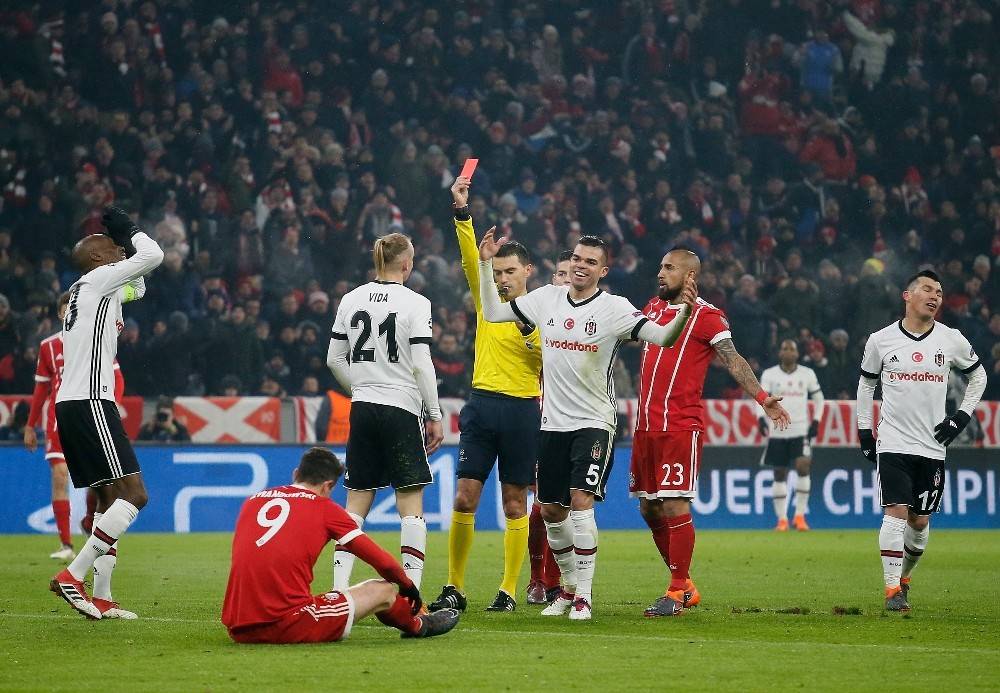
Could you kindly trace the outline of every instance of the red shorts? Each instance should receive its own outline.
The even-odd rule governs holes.
[[[53,413],[51,423],[46,426],[45,441],[45,459],[52,465],[66,462],[58,432],[54,414]]]
[[[347,592],[332,591],[325,594],[315,596],[312,602],[276,622],[243,628],[229,629],[230,637],[238,643],[251,644],[285,644],[331,642],[345,639],[349,636],[354,619],[355,611],[354,602]]]
[[[636,431],[633,437],[630,471],[629,488],[630,496],[649,499],[666,498],[694,498],[697,491],[697,482],[702,454],[703,440],[699,431]]]

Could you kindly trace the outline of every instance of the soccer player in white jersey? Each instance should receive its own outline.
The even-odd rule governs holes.
[[[779,429],[766,417],[759,417],[760,432],[768,440],[760,464],[772,467],[774,472],[772,491],[774,510],[777,518],[776,531],[787,531],[789,527],[787,517],[788,496],[787,479],[789,468],[794,465],[796,471],[794,528],[799,531],[809,531],[805,517],[811,486],[810,472],[811,460],[810,441],[815,439],[823,412],[824,398],[815,373],[811,368],[798,363],[799,352],[795,340],[787,339],[781,342],[778,357],[780,363],[765,370],[760,379],[761,388],[773,395],[780,396],[791,418],[791,424],[784,430]],[[813,416],[809,418],[807,402],[813,400]]]
[[[968,340],[958,331],[935,321],[935,316],[944,299],[940,280],[933,271],[923,270],[909,279],[902,295],[905,305],[905,317],[870,335],[865,348],[857,396],[857,425],[862,453],[877,465],[880,502],[884,510],[879,539],[885,586],[885,609],[892,611],[909,612],[910,573],[925,550],[928,540],[930,515],[937,510],[944,489],[946,449],[970,421],[986,386],[986,372]],[[969,376],[963,401],[953,415],[947,416],[945,408],[949,375],[953,368]],[[873,402],[875,387],[881,380],[882,400],[876,438],[873,432]]]
[[[572,251],[570,285],[558,287],[550,284],[503,304],[489,283],[493,275],[492,260],[507,237],[496,240],[491,229],[480,244],[481,291],[484,317],[491,322],[520,321],[538,326],[542,336],[544,392],[537,488],[550,547],[562,573],[563,591],[541,614],[549,616],[568,614],[573,621],[592,618],[592,588],[598,542],[593,503],[604,498],[607,477],[611,468],[617,411],[611,370],[621,342],[639,339],[669,347],[674,343],[689,317],[696,294],[693,279],[687,280],[681,297],[685,306],[669,325],[653,324],[625,298],[603,292],[596,285],[608,273],[608,255],[602,239],[584,235]]]
[[[123,209],[108,207],[101,219],[109,235],[98,234],[86,237],[76,244],[71,257],[82,275],[70,288],[70,297],[62,332],[64,368],[56,400],[57,425],[70,477],[77,488],[94,487],[99,499],[91,536],[71,564],[52,579],[49,588],[87,618],[136,618],[136,614],[121,609],[110,597],[110,573],[116,560],[116,543],[145,505],[148,497],[136,457],[124,430],[115,400],[114,364],[119,333],[123,325],[122,302],[139,298],[146,292],[142,277],[160,265],[164,254],[155,241],[142,232]],[[93,601],[87,594],[82,581],[92,567],[95,573]]]
[[[427,456],[440,446],[443,435],[435,372],[430,353],[432,320],[430,301],[403,285],[413,270],[414,250],[408,236],[395,232],[375,241],[373,253],[377,279],[346,293],[336,313],[327,362],[342,387],[353,395],[344,484],[348,491],[346,509],[361,529],[379,488],[393,486],[401,522],[401,557],[406,575],[420,588],[426,549],[426,527],[422,506],[423,487],[433,480]],[[355,556],[347,549],[334,551],[334,590],[348,589]],[[428,418],[425,432],[424,415]]]

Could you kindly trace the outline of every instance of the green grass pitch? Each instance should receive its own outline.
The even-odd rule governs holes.
[[[700,531],[693,573],[703,597],[702,605],[677,618],[646,620],[641,611],[664,587],[665,571],[646,532],[602,531],[596,581],[594,621],[582,623],[539,617],[539,608],[523,604],[524,578],[519,588],[519,607],[513,615],[482,612],[495,595],[501,570],[501,534],[488,532],[477,535],[469,570],[469,609],[451,635],[424,641],[403,640],[371,618],[356,624],[350,639],[342,643],[302,646],[238,646],[230,642],[218,619],[228,569],[229,535],[220,534],[166,535],[134,534],[125,536],[115,576],[116,598],[142,616],[138,622],[88,622],[46,590],[57,564],[46,557],[54,546],[51,536],[0,536],[0,690],[248,691],[283,690],[471,691],[476,690],[704,690],[959,691],[1000,689],[1000,531],[933,531],[927,554],[915,572],[910,616],[886,615],[881,608],[881,572],[874,531],[814,531],[807,534]],[[434,598],[446,575],[446,534],[430,534],[424,598]],[[329,588],[330,563],[328,552],[317,570],[316,592]],[[387,548],[398,546],[398,533],[375,533],[374,538]],[[358,568],[357,581],[370,576],[370,570]]]

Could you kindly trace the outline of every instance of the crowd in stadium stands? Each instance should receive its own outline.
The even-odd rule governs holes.
[[[11,1],[0,12],[0,393],[30,393],[38,341],[59,328],[53,318],[56,296],[77,278],[67,252],[83,235],[100,232],[101,207],[112,202],[132,211],[166,251],[142,301],[128,305],[118,353],[130,395],[317,394],[335,385],[325,363],[329,330],[341,296],[371,275],[372,240],[397,229],[413,236],[418,265],[409,283],[435,305],[434,352],[442,396],[463,396],[470,387],[475,315],[458,259],[448,189],[466,156],[479,157],[470,209],[479,234],[494,224],[528,246],[535,258],[538,282],[547,282],[555,257],[582,233],[602,235],[614,249],[606,286],[642,307],[654,291],[659,259],[674,244],[692,248],[703,260],[700,295],[727,312],[737,346],[757,367],[773,363],[778,340],[793,337],[830,398],[852,398],[865,338],[900,315],[902,278],[929,264],[941,272],[947,297],[940,319],[964,331],[992,375],[986,398],[1000,399],[1000,9],[997,0],[472,0],[203,3],[187,0]],[[619,397],[634,395],[637,349],[625,349],[617,373]],[[706,397],[740,396],[722,367],[709,369]]]

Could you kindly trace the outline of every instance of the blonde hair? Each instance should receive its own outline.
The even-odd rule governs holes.
[[[411,247],[411,242],[409,237],[401,233],[391,233],[376,240],[373,247],[373,256],[375,269],[378,276],[382,276],[387,266],[392,265]]]

